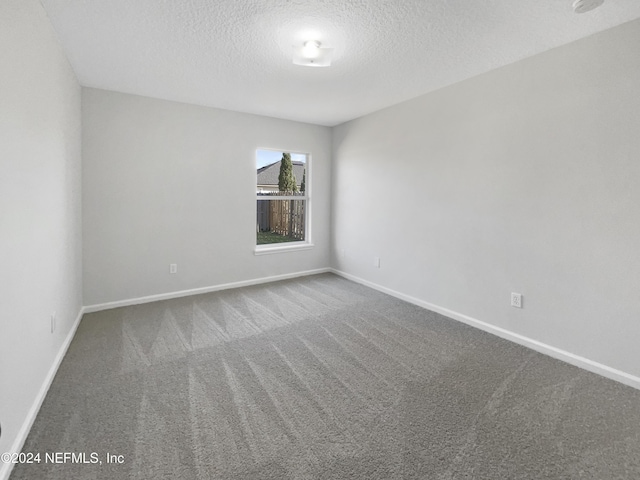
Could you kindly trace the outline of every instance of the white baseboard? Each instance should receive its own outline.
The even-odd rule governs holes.
[[[206,293],[272,282],[310,275],[331,272],[330,268],[317,269],[286,274],[272,276],[211,286],[147,296],[87,306],[84,307],[85,313],[89,313],[121,307],[141,304]]]
[[[30,431],[54,378],[74,336],[85,311],[84,307],[81,307],[77,316],[71,328],[59,350],[54,360],[22,425],[9,452],[20,452],[22,449]],[[0,480],[8,480],[11,473],[14,467],[13,463],[0,463]]]
[[[635,376],[608,366],[538,341],[451,310],[419,299],[399,292],[336,269],[330,269],[332,273],[400,299],[459,321],[505,339],[532,349],[538,352],[552,357],[591,372],[640,390],[640,377]]]
[[[640,390],[640,378],[630,374],[507,330],[448,309],[399,292],[336,269],[324,268],[273,276],[206,287],[143,297],[82,307],[79,312],[47,375],[11,448],[10,452],[20,452],[61,363],[75,334],[83,314],[102,310],[163,300],[265,283],[322,273],[330,272],[421,307],[438,313],[552,357]],[[0,480],[8,480],[15,464],[1,463],[0,468]]]
[[[35,420],[52,382],[76,332],[83,315],[89,313],[119,307],[146,303],[204,293],[266,283],[310,275],[331,272],[329,268],[317,269],[273,276],[212,286],[124,300],[82,307],[74,323],[49,370],[23,424],[18,433],[10,452],[20,452]],[[15,464],[0,463],[0,480],[8,480]]]

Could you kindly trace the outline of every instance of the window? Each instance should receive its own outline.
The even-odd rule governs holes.
[[[309,155],[305,154],[262,149],[257,151],[256,167],[257,171],[257,224],[256,253],[278,251],[310,246],[308,213],[309,209]]]

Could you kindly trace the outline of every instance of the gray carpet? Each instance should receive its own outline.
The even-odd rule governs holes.
[[[640,391],[613,382],[333,275],[327,274],[85,315],[26,442],[24,452],[60,452],[96,453],[103,464],[45,463],[17,466],[11,479],[493,479],[640,479]],[[106,452],[124,456],[121,464],[106,464]]]

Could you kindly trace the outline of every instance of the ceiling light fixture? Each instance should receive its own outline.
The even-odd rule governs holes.
[[[579,14],[581,13],[585,13],[594,9],[602,5],[605,0],[574,0],[573,4],[573,8],[574,12]]]
[[[320,47],[320,43],[316,41],[307,41],[302,48],[302,53],[305,58],[312,59],[316,59],[319,54]]]
[[[297,65],[323,67],[330,66],[333,53],[334,50],[331,48],[321,47],[321,42],[314,40],[309,40],[301,47],[293,46],[293,63]]]

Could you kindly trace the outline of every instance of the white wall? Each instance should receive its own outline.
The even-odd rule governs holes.
[[[80,166],[81,132],[80,112],[81,90],[38,0],[3,0],[0,4],[0,261],[2,267],[0,275],[0,421],[2,425],[0,452],[10,451],[27,431],[30,410],[34,405],[68,333],[72,327],[81,307],[81,170]],[[55,310],[58,321],[57,330],[50,334],[50,316]],[[6,465],[0,464],[0,478],[7,473]]]
[[[633,22],[336,127],[333,133],[333,265],[339,270],[376,284],[474,318],[636,376],[640,375],[640,94],[640,21]],[[524,294],[524,309],[518,310],[509,306],[511,291]],[[381,257],[381,269],[373,268],[373,256]]]
[[[332,129],[334,173],[329,128],[91,89],[82,90],[83,174],[80,167],[80,87],[37,0],[4,0],[0,5],[0,258],[3,268],[0,278],[0,453],[16,447],[25,434],[30,418],[82,303],[82,251],[84,256],[85,304],[89,305],[327,267],[331,240],[334,244],[333,266],[348,273],[636,375],[640,375],[637,341],[640,336],[640,188],[640,94],[640,60],[633,46],[640,44],[640,22],[636,21]],[[315,249],[261,257],[253,254],[255,231],[255,149],[259,147],[312,152],[313,238]],[[525,308],[519,311],[508,306],[510,290],[525,294]],[[57,332],[50,334],[50,314],[57,312]],[[178,263],[178,275],[168,274],[168,263]],[[373,256],[382,257],[381,269],[373,268]]]
[[[329,128],[94,89],[83,89],[83,175],[84,295],[85,306],[329,267],[331,133]],[[260,147],[309,152],[312,156],[312,234],[314,249],[273,255],[255,256],[256,178],[255,150]],[[169,263],[178,263],[178,274],[169,274]]]

